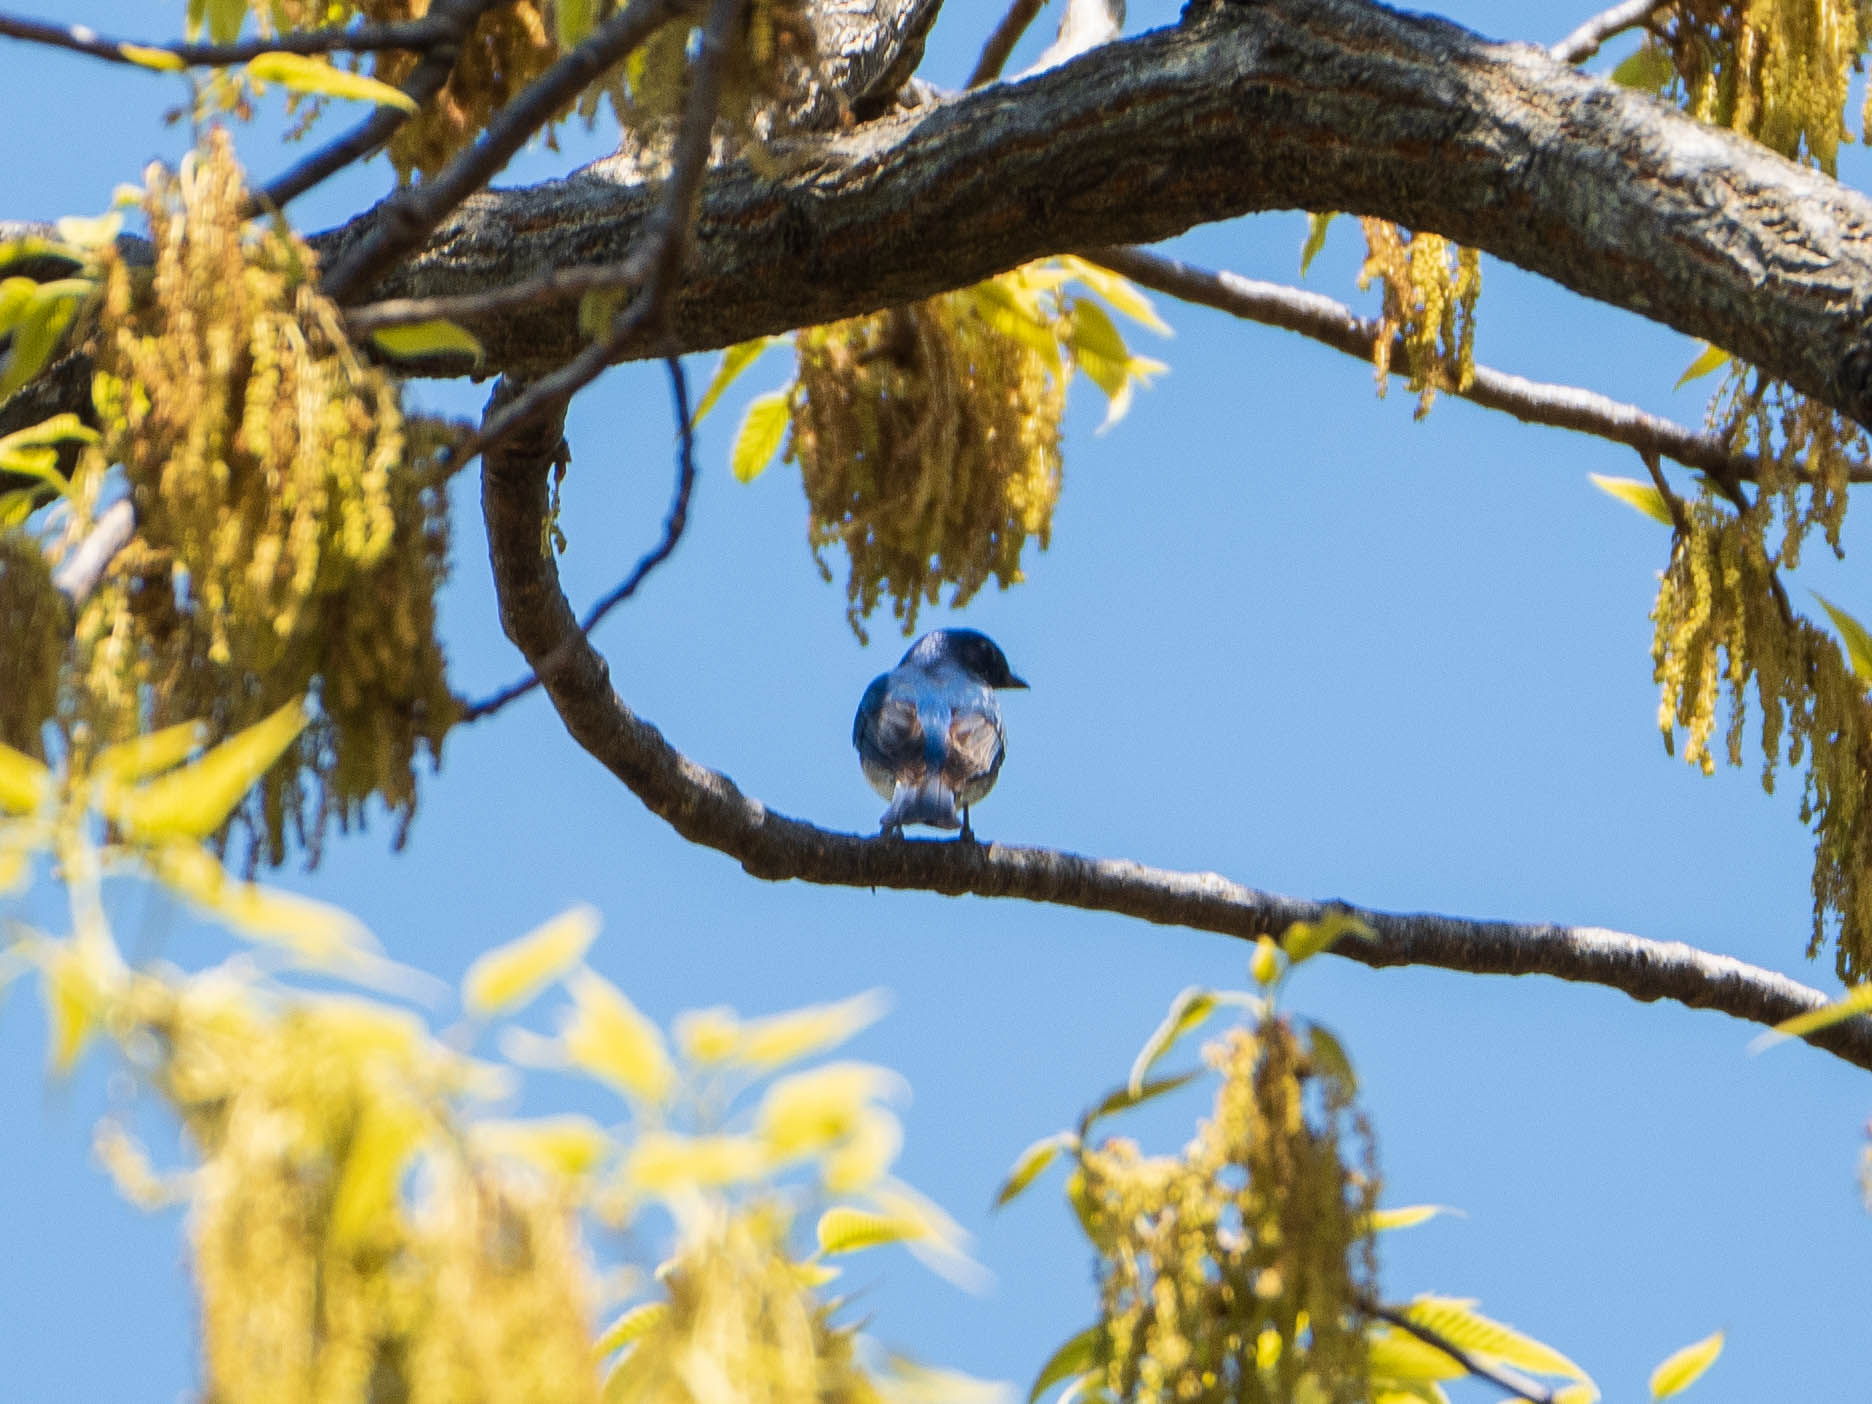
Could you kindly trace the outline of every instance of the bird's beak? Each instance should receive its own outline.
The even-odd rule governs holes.
[[[1010,672],[1007,676],[1007,681],[1000,685],[1003,688],[1012,688],[1027,689],[1030,685],[1024,680]]]

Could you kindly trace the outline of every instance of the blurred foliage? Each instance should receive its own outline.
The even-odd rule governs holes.
[[[1133,390],[1166,367],[1132,352],[1095,295],[1144,325],[1168,332],[1146,299],[1122,278],[1083,260],[1067,256],[1035,263],[938,298],[795,333],[796,376],[788,386],[757,398],[747,410],[730,458],[743,481],[760,474],[785,441],[785,457],[800,464],[809,507],[809,538],[822,573],[831,579],[827,550],[841,547],[847,558],[847,620],[862,640],[865,621],[886,597],[906,636],[914,632],[920,608],[949,588],[949,606],[963,606],[992,577],[1003,589],[1023,578],[1022,556],[1030,537],[1045,549],[1061,484],[1060,434],[1067,386],[1074,372],[1083,372],[1109,399],[1108,425],[1125,412]],[[730,349],[700,408],[702,413],[773,338]]]
[[[1418,394],[1417,418],[1427,415],[1439,388],[1466,390],[1474,376],[1475,307],[1481,290],[1480,253],[1430,232],[1409,232],[1388,221],[1362,217],[1359,222],[1367,243],[1367,256],[1357,279],[1362,291],[1376,278],[1383,291],[1373,358],[1378,393],[1385,394],[1395,342],[1401,339],[1409,388]]]

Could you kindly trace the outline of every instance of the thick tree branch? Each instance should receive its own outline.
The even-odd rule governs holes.
[[[671,313],[672,344],[646,334],[618,351],[633,357],[707,348],[930,296],[1049,253],[1115,243],[1154,242],[1198,223],[1266,209],[1343,209],[1440,232],[1571,287],[1714,342],[1863,421],[1872,421],[1872,200],[1732,134],[1699,125],[1653,100],[1579,73],[1532,47],[1492,44],[1443,21],[1395,13],[1363,0],[1267,0],[1208,8],[1186,25],[1110,44],[1024,82],[994,85],[850,131],[776,144],[783,180],[738,164],[716,173],[703,192],[696,263]],[[378,296],[456,295],[567,266],[621,261],[653,205],[654,190],[585,178],[473,197],[375,291]],[[561,308],[473,323],[496,368],[531,376],[563,363],[584,344],[571,311]],[[376,214],[324,241],[341,258],[380,227]]]
[[[548,405],[484,456],[483,503],[503,627],[531,665],[554,664],[542,673],[545,688],[571,736],[684,838],[725,852],[758,878],[1014,898],[1104,911],[1243,938],[1279,933],[1295,920],[1318,920],[1334,907],[1349,911],[1373,929],[1373,940],[1341,940],[1335,953],[1374,967],[1415,964],[1479,973],[1540,974],[1611,987],[1645,1002],[1665,998],[1769,1026],[1824,1005],[1828,997],[1785,976],[1675,942],[1660,942],[1598,928],[1392,913],[1263,893],[1211,873],[1172,872],[1121,859],[1098,859],[1049,849],[880,838],[830,831],[779,813],[739,791],[730,779],[685,757],[621,701],[610,685],[607,663],[582,635],[560,588],[555,560],[541,550],[548,470],[564,407]],[[1872,1069],[1872,1019],[1861,1018],[1813,1034],[1809,1041],[1860,1067]]]
[[[1443,386],[1443,391],[1526,422],[1587,433],[1709,473],[1725,484],[1756,480],[1760,466],[1753,456],[1732,452],[1718,438],[1583,388],[1538,382],[1478,364],[1469,387]],[[1144,249],[1124,248],[1086,250],[1083,255],[1146,287],[1249,320],[1294,331],[1370,364],[1381,328],[1378,320],[1359,317],[1349,306],[1307,290],[1201,269]],[[1396,338],[1390,363],[1395,376],[1407,375],[1402,339]],[[1852,482],[1872,481],[1872,470],[1860,469],[1851,473]]]

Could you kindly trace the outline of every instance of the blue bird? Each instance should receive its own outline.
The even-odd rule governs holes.
[[[961,831],[961,839],[973,841],[967,811],[994,786],[1005,752],[1005,733],[994,688],[1027,688],[1027,683],[1013,674],[1001,649],[989,637],[970,629],[940,629],[924,635],[911,646],[895,669],[876,678],[865,691],[854,720],[853,739],[867,781],[891,803],[880,820],[886,834],[911,823]]]

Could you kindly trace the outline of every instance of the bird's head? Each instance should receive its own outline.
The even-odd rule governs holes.
[[[924,635],[915,642],[900,661],[927,666],[947,662],[960,667],[992,688],[1027,688],[1028,684],[1013,673],[1002,650],[986,635],[972,629],[939,629]]]

